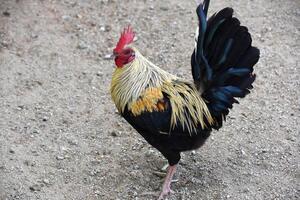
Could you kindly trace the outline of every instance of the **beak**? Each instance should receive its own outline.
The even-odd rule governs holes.
[[[112,55],[113,58],[117,57],[119,54],[118,53],[114,51]]]
[[[117,56],[115,54],[111,54],[111,59],[114,60]]]

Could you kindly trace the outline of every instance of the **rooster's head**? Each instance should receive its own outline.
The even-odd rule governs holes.
[[[118,68],[122,68],[125,65],[131,62],[135,59],[135,53],[133,49],[129,47],[125,47],[128,45],[132,43],[134,39],[135,34],[130,26],[126,27],[124,30],[121,34],[120,38],[114,50],[113,49],[113,53],[115,57],[115,63]]]

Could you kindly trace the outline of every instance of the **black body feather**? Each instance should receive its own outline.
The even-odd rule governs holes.
[[[157,111],[151,112],[145,112],[138,116],[134,116],[127,108],[122,115],[127,121],[129,123],[143,136],[146,141],[162,153],[163,155],[168,161],[171,166],[177,164],[180,159],[180,152],[196,149],[203,145],[205,141],[209,136],[212,128],[209,128],[204,130],[199,126],[196,132],[190,134],[187,130],[182,127],[179,122],[171,131],[170,128],[171,114],[172,110],[171,106],[167,106],[169,108],[162,112]],[[170,102],[167,96],[164,93],[164,102],[170,105]]]

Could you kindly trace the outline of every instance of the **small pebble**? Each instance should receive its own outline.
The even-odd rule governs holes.
[[[39,155],[37,151],[35,150],[31,150],[31,151],[34,156],[38,156]]]
[[[9,17],[10,16],[10,12],[6,11],[4,11],[3,14],[4,16]]]
[[[245,151],[243,150],[241,150],[242,155],[246,155]]]
[[[106,26],[101,26],[100,29],[100,31],[104,32],[106,30],[105,27]]]
[[[95,169],[91,171],[90,170],[90,175],[93,176],[97,175],[99,172],[99,170]]]
[[[41,186],[37,184],[35,184],[31,186],[28,188],[32,191],[40,191],[41,190]]]
[[[77,140],[69,139],[68,142],[71,146],[72,145],[77,146],[78,145],[78,141]]]
[[[62,160],[66,157],[59,155],[55,157],[57,158],[56,159],[58,160]]]
[[[77,48],[82,50],[83,49],[87,49],[88,47],[88,46],[84,41],[80,41],[78,45],[77,44]]]
[[[102,77],[104,74],[101,72],[97,72],[96,75],[100,77]]]
[[[10,47],[9,46],[9,43],[6,41],[1,41],[0,46],[2,46],[6,48]]]
[[[39,134],[39,131],[38,130],[34,130],[33,129],[32,134]]]
[[[78,14],[75,16],[79,19],[83,18],[82,17],[82,15]]]
[[[244,193],[248,193],[250,191],[249,188],[245,188],[243,191]]]
[[[9,153],[15,154],[14,153],[16,152],[12,149],[9,149]]]
[[[133,168],[134,170],[138,170],[139,169],[139,165],[134,165]]]
[[[263,153],[265,153],[269,151],[267,149],[263,149],[262,152]]]
[[[147,151],[145,155],[147,157],[149,157],[154,154],[154,151],[151,149]]]
[[[162,6],[159,8],[163,11],[168,11],[170,9],[167,7]]]
[[[17,108],[17,110],[21,110],[25,108],[24,107],[23,105],[19,105]]]
[[[286,139],[287,140],[294,142],[296,141],[296,138],[292,136],[287,136]]]
[[[43,179],[43,183],[45,183],[47,185],[51,184],[50,183],[49,179]]]
[[[116,131],[111,131],[111,136],[115,137],[119,136],[118,135]]]
[[[68,21],[72,18],[68,15],[63,15],[62,18],[64,20]]]
[[[111,30],[111,26],[107,25],[103,26],[104,25],[100,26],[100,31],[105,32],[109,32]]]
[[[32,33],[31,36],[32,39],[34,39],[38,38],[38,35],[34,33]]]

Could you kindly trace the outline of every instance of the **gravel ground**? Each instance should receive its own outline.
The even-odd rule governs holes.
[[[68,199],[155,199],[153,192],[158,194],[163,180],[162,175],[157,172],[167,162],[156,150],[152,148],[117,114],[109,93],[110,80],[114,65],[109,56],[123,27],[130,23],[137,33],[136,45],[145,56],[164,69],[191,80],[190,65],[190,57],[193,47],[193,36],[197,21],[194,1],[170,0],[161,1],[157,0],[89,0],[38,0],[0,0],[0,194],[0,200],[22,199],[26,200],[45,199],[53,200]],[[210,14],[226,6],[233,7],[244,25],[248,26],[253,36],[254,45],[261,49],[261,59],[255,70],[258,76],[253,93],[235,106],[222,130],[214,132],[204,147],[195,152],[184,152],[173,188],[177,192],[170,196],[168,200],[187,199],[231,199],[235,200],[300,199],[300,160],[299,156],[300,88],[300,4],[299,0],[227,0],[221,1],[211,0]]]

